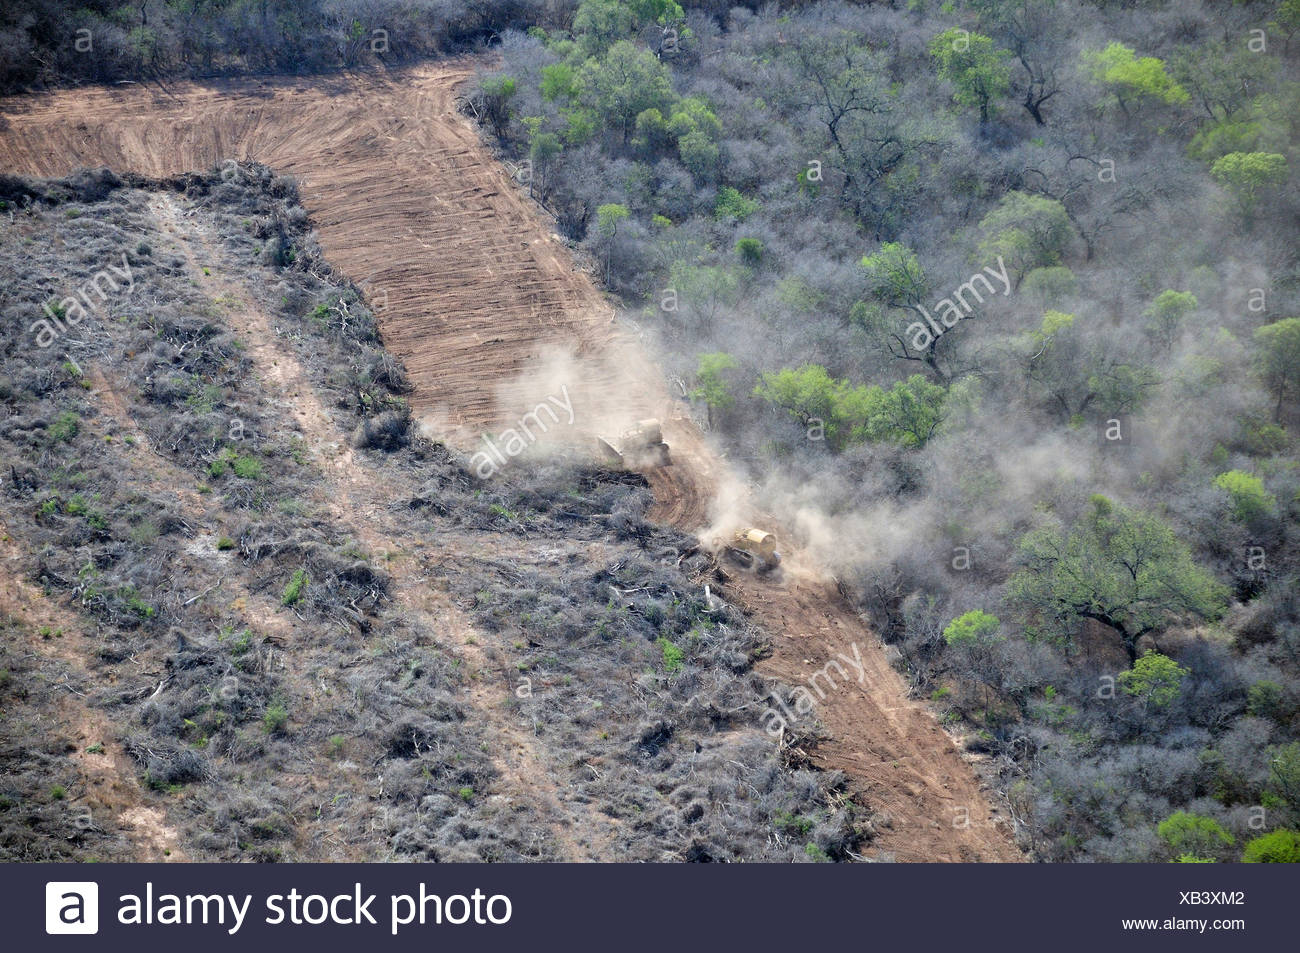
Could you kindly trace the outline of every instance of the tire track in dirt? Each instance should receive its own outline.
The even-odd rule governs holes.
[[[296,176],[328,259],[366,290],[378,313],[386,346],[404,361],[413,383],[413,409],[441,438],[466,446],[544,398],[526,374],[556,348],[577,356],[587,434],[603,431],[607,421],[660,416],[678,464],[648,477],[657,497],[652,516],[694,533],[713,523],[715,499],[735,482],[672,398],[639,344],[614,326],[610,306],[455,109],[455,90],[473,73],[474,63],[461,60],[417,67],[397,73],[176,85],[167,97],[147,88],[88,89],[0,101],[7,125],[0,139],[0,161],[21,174],[60,175],[89,164],[160,176],[211,166],[229,158],[252,158]],[[728,596],[756,613],[772,632],[773,653],[759,673],[799,685],[806,671],[857,644],[870,670],[862,691],[835,692],[819,704],[817,716],[831,736],[810,754],[819,766],[844,770],[866,802],[892,819],[872,846],[904,860],[1022,860],[960,751],[890,669],[875,637],[814,567],[796,579],[797,552],[782,584],[739,577]],[[357,526],[372,508],[355,499]],[[969,824],[959,827],[955,807],[970,811]]]

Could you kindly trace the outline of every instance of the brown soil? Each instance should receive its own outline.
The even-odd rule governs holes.
[[[455,89],[473,74],[473,63],[456,60],[395,73],[178,85],[165,92],[152,88],[86,89],[1,101],[0,165],[18,174],[51,176],[94,165],[161,176],[250,157],[297,178],[328,258],[366,291],[378,313],[386,346],[403,360],[412,378],[414,410],[435,435],[466,448],[566,386],[573,399],[576,427],[562,435],[571,442],[648,415],[663,418],[676,465],[650,474],[658,518],[695,533],[711,525],[718,488],[732,486],[725,463],[712,452],[636,341],[616,328],[612,308],[455,108]],[[797,686],[839,652],[851,658],[855,643],[865,664],[864,681],[832,692],[817,702],[816,715],[829,737],[807,753],[817,766],[844,771],[855,794],[875,812],[878,831],[869,854],[888,853],[901,860],[996,861],[1022,859],[970,762],[890,668],[878,641],[823,575],[794,553],[778,579],[736,576],[722,594],[753,611],[771,633],[772,655],[759,666],[765,676]],[[507,743],[501,771],[560,821],[555,840],[562,855],[574,858],[600,856],[599,822],[572,816],[530,747],[527,733],[504,717],[505,686],[490,694],[474,688],[470,698]],[[236,325],[252,339],[259,369],[295,404],[295,419],[318,453],[340,439],[323,412],[309,404],[310,384],[246,295],[234,288]],[[369,501],[383,496],[343,447],[327,494],[332,509],[371,547],[383,544],[384,510]],[[403,605],[449,622],[449,601],[419,590],[418,561],[396,587]],[[159,205],[160,219],[181,232],[184,226]],[[334,492],[363,479],[367,492]],[[586,832],[581,845],[566,829]],[[471,643],[469,662],[481,667]]]

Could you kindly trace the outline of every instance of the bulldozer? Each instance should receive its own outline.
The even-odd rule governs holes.
[[[746,569],[765,572],[775,569],[781,563],[781,556],[777,549],[777,539],[773,533],[754,528],[744,528],[735,532],[725,546],[725,552],[728,557]]]
[[[668,466],[672,462],[668,446],[663,439],[660,420],[652,418],[640,421],[634,426],[622,432],[616,440],[612,441],[597,436],[598,447],[609,463],[620,468],[634,470]]]

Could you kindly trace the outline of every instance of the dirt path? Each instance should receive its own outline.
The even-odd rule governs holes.
[[[846,774],[850,790],[872,809],[877,830],[869,855],[884,851],[900,861],[1014,861],[1024,859],[1011,842],[1009,817],[990,801],[990,792],[958,745],[923,704],[909,697],[902,677],[890,667],[883,646],[848,603],[834,582],[801,551],[785,552],[781,572],[765,578],[726,565],[727,582],[713,581],[713,593],[748,610],[770,634],[772,651],[756,668],[770,683],[808,688],[816,699],[813,711],[797,717],[798,728],[817,722],[828,736],[806,752],[814,765]],[[716,480],[728,478],[725,469],[700,438],[697,430],[680,425],[665,439],[672,440],[675,465],[648,474],[663,518],[699,529],[716,523]],[[779,514],[755,518],[781,533]],[[790,713],[768,697],[773,710],[784,717]],[[732,487],[728,492],[744,499],[744,487]]]
[[[251,157],[296,177],[328,258],[363,287],[379,315],[386,346],[402,358],[412,379],[414,410],[438,436],[466,447],[563,388],[574,397],[573,441],[647,415],[662,418],[678,464],[650,477],[657,501],[653,516],[693,532],[710,525],[719,488],[730,486],[725,464],[711,452],[635,341],[614,327],[613,309],[454,109],[455,89],[474,71],[471,63],[458,60],[387,74],[176,85],[168,96],[144,87],[76,90],[1,102],[0,165],[23,174],[60,175],[83,166],[103,165],[159,176]],[[888,817],[872,847],[905,860],[1020,860],[968,762],[923,706],[907,698],[902,681],[888,666],[876,638],[843,603],[816,567],[792,568],[783,584],[739,578],[728,596],[760,614],[773,634],[773,654],[760,673],[796,685],[828,659],[857,645],[866,664],[863,685],[830,694],[818,703],[817,716],[832,737],[811,754],[816,763],[843,770],[877,813]],[[382,514],[360,493],[336,497],[368,544],[380,544]],[[526,756],[502,767],[524,777],[532,764]],[[527,753],[526,737],[508,733],[509,748]],[[493,717],[491,699],[478,698],[486,716]],[[371,477],[345,465],[352,481]]]

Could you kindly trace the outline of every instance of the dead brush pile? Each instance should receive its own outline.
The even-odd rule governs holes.
[[[309,502],[320,467],[266,391],[228,317],[233,302],[205,291],[202,280],[233,256],[274,301],[285,344],[310,357],[322,401],[339,410],[340,443],[373,416],[403,412],[400,372],[379,346],[374,323],[355,289],[334,281],[316,253],[290,183],[248,165],[235,183],[215,173],[154,184],[99,171],[56,182],[0,181],[6,220],[0,228],[0,322],[5,330],[0,378],[0,442],[4,463],[0,519],[25,556],[19,571],[77,614],[82,625],[62,638],[87,660],[94,679],[73,687],[118,728],[114,743],[134,761],[145,797],[158,797],[186,837],[190,856],[210,859],[386,856],[389,831],[376,791],[373,751],[386,750],[395,725],[413,709],[453,713],[437,722],[446,766],[423,765],[429,782],[452,791],[490,777],[479,733],[454,702],[457,668],[429,645],[433,637],[383,613],[390,581],[353,537]],[[41,823],[49,794],[23,782],[30,767],[9,772],[0,799],[4,856],[122,857],[121,830],[98,839],[83,832],[53,854]],[[158,194],[174,194],[190,215],[210,215],[226,239],[222,257],[196,270],[159,228],[149,205]],[[69,310],[63,303],[111,263],[131,276],[88,300],[96,307],[42,348],[32,327]],[[38,741],[30,756],[50,783],[75,773],[59,738],[44,747],[30,720],[14,718],[4,722],[6,753]],[[5,630],[8,648],[41,641],[33,627],[17,619]],[[51,705],[51,690],[24,686],[24,698]],[[21,680],[33,663],[9,668]]]
[[[131,846],[121,832],[105,824],[104,803],[96,799],[91,770],[80,768],[72,756],[77,747],[56,727],[51,715],[69,691],[67,672],[31,648],[31,641],[56,642],[66,636],[62,631],[46,627],[34,632],[14,618],[0,618],[0,709],[4,714],[0,746],[0,857],[14,861],[48,862],[75,861],[88,855],[114,861],[132,860]],[[109,756],[92,742],[83,757],[107,765]],[[86,691],[84,680],[75,678],[71,683],[78,691]]]
[[[621,821],[618,855],[627,859],[712,861],[844,858],[858,839],[851,810],[836,805],[841,778],[783,765],[771,740],[759,728],[766,686],[750,669],[765,649],[762,633],[733,607],[711,610],[691,576],[702,568],[692,537],[644,521],[651,498],[642,478],[572,462],[514,466],[489,484],[458,493],[456,483],[440,475],[411,501],[417,509],[437,511],[426,502],[438,497],[449,521],[475,533],[476,544],[442,565],[440,573],[482,630],[495,636],[487,651],[511,687],[511,707],[550,748],[568,791]]]

